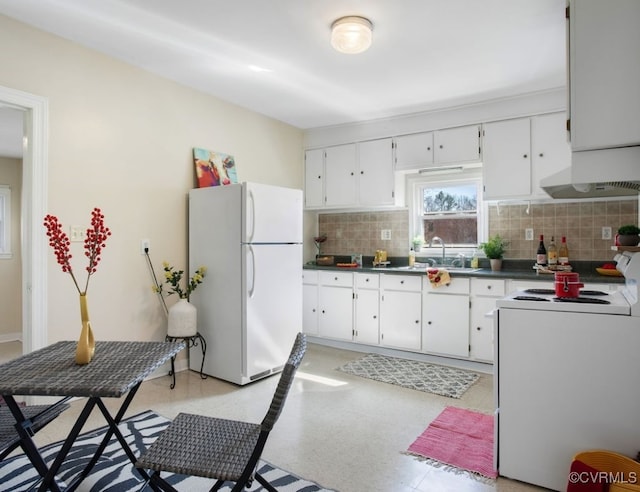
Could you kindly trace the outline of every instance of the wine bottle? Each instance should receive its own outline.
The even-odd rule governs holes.
[[[558,263],[561,265],[569,265],[569,256],[568,249],[565,236],[563,236],[562,239],[558,254]]]
[[[554,241],[554,237],[552,236],[549,246],[547,250],[547,258],[548,264],[551,268],[557,266],[558,262],[558,251],[556,245]]]
[[[541,234],[536,256],[536,261],[537,265],[542,266],[546,266],[547,264],[547,252],[546,248],[544,244],[544,236]]]

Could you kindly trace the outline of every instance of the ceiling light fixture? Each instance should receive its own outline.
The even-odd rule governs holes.
[[[370,47],[372,40],[372,33],[373,25],[368,19],[358,16],[348,16],[337,19],[332,25],[331,43],[334,49],[342,53],[353,54],[361,53]]]

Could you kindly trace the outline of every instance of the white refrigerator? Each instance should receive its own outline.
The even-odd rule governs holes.
[[[194,189],[189,192],[189,273],[204,265],[208,269],[203,282],[192,294],[190,300],[197,307],[198,331],[206,339],[207,347],[203,373],[237,384],[243,385],[281,371],[286,361],[297,333],[302,330],[302,265],[303,195],[301,190],[246,182],[239,184]],[[202,355],[199,350],[191,350],[190,355],[190,369],[200,371]]]

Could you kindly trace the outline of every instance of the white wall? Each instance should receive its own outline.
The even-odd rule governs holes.
[[[22,171],[22,161],[18,159],[4,158],[0,157],[0,184],[9,185],[11,192],[11,243],[12,257],[8,259],[0,259],[0,342],[19,339],[22,333],[21,304],[21,277],[20,232],[20,211]]]
[[[113,234],[108,241],[96,274],[92,276],[88,291],[89,309],[93,328],[98,339],[162,339],[166,332],[165,321],[157,299],[151,290],[152,282],[143,257],[139,252],[141,238],[151,239],[150,254],[158,271],[164,259],[181,268],[187,267],[187,191],[196,185],[191,155],[191,147],[203,147],[231,154],[235,157],[239,179],[299,188],[303,186],[303,136],[301,130],[195,91],[12,20],[0,15],[0,85],[46,97],[49,103],[48,212],[56,215],[67,228],[72,225],[89,226],[91,208],[101,207]],[[48,342],[77,338],[80,326],[77,294],[69,276],[62,273],[52,254],[48,251]],[[73,243],[73,265],[80,278],[84,280],[85,259],[82,254],[82,243]]]

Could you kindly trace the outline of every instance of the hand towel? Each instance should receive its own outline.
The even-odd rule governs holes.
[[[429,280],[433,289],[444,285],[448,285],[451,281],[449,273],[446,269],[432,268],[427,268],[426,272]]]

